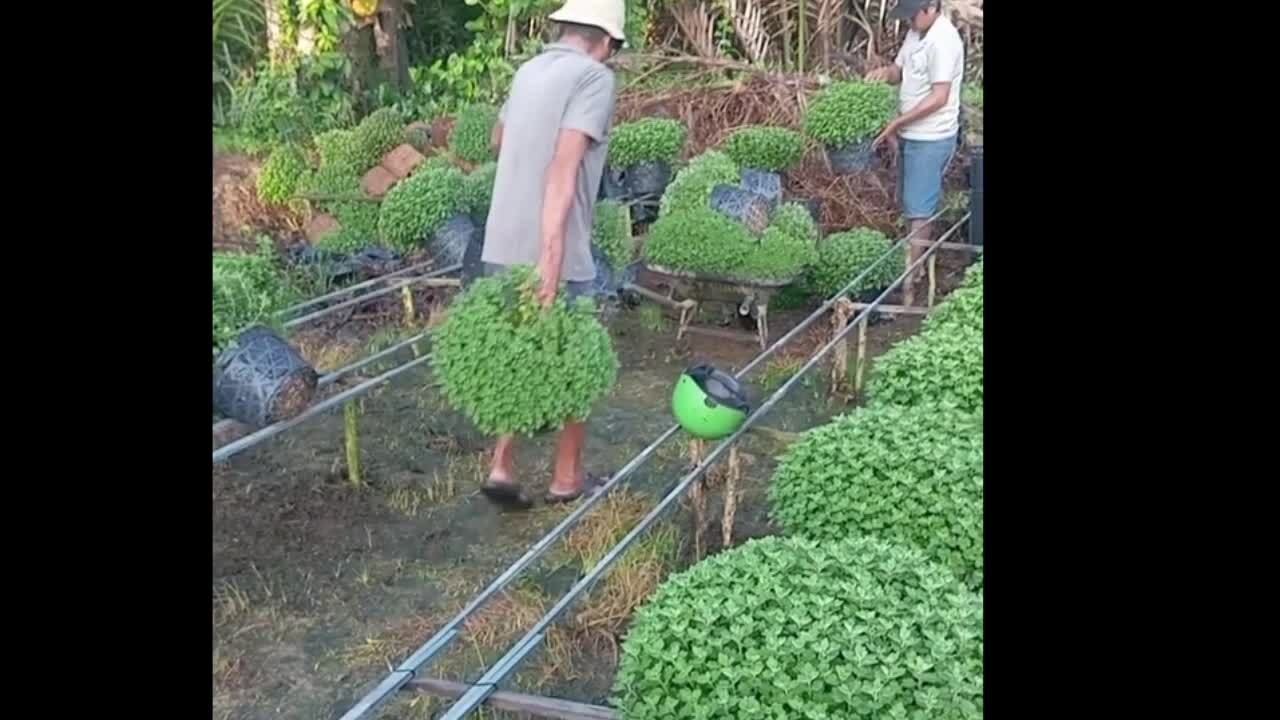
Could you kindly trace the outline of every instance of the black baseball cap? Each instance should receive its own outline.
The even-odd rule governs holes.
[[[938,0],[900,0],[890,14],[891,18],[899,20],[910,19],[915,13],[928,7]]]

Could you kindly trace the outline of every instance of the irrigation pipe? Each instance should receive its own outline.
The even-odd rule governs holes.
[[[442,627],[344,715],[340,720],[360,720],[384,704],[394,693],[402,688],[458,634],[463,623],[490,598],[498,593],[546,551],[557,540],[570,529],[591,509],[657,451],[659,447],[676,434],[681,427],[675,423],[611,477],[600,489],[585,500],[468,603],[458,614]],[[836,302],[918,232],[917,228],[896,243],[824,303],[802,322],[758,355],[750,362],[733,376],[740,379],[827,312]],[[928,222],[936,220],[942,213],[938,212]]]
[[[309,419],[367,391],[413,368],[430,360],[430,355],[423,356],[348,389],[312,406],[294,418],[271,425],[213,451],[212,458],[214,463],[222,462],[239,453],[304,422]]]
[[[625,536],[584,576],[502,657],[453,704],[439,720],[460,720],[485,701],[524,658],[542,642],[549,627],[579,596],[599,579],[631,544],[653,524],[687,489],[690,485],[707,471],[711,464],[741,437],[760,418],[769,412],[817,363],[852,331],[864,317],[877,306],[911,274],[939,249],[938,244],[955,232],[967,218],[968,214],[945,233],[868,306],[859,312],[776,391],[748,417],[734,433],[720,443],[691,471]]]
[[[437,275],[459,268],[460,265],[446,268],[431,274],[409,278],[396,283],[390,286],[366,293],[342,302],[321,309],[303,316],[292,319],[283,324],[283,328],[290,329],[345,308],[361,304],[369,300],[392,293],[414,284],[434,282],[443,286],[448,283],[457,283],[457,279],[439,279]]]
[[[342,288],[293,305],[278,312],[276,317],[283,317],[297,312],[303,308],[354,292],[358,290],[378,284],[388,280],[420,270],[435,263],[429,260],[361,282],[357,284]],[[460,266],[452,266],[443,270],[429,273],[424,277],[432,277]]]

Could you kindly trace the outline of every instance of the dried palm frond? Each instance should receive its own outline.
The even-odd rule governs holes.
[[[672,8],[671,12],[683,39],[696,56],[713,59],[719,55],[714,36],[715,19],[714,12],[708,7],[706,2],[698,2],[694,0],[688,0]]]

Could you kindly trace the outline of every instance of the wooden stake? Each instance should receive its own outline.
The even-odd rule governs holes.
[[[936,290],[936,283],[937,253],[929,256],[927,261],[928,281],[928,289],[926,307],[932,308],[935,302]]]
[[[855,396],[860,395],[862,389],[866,360],[867,338],[868,319],[865,315],[859,322],[857,348],[857,355],[855,368],[854,387]]]
[[[358,488],[362,485],[359,452],[359,441],[357,421],[359,412],[357,401],[347,401],[344,405],[344,429],[347,466],[349,480],[353,486]]]
[[[703,535],[706,524],[706,490],[705,485],[706,473],[692,483],[689,494],[694,516],[694,554],[695,562],[700,561],[704,554],[704,548]],[[689,455],[693,467],[697,467],[701,463],[705,453],[705,443],[702,439],[692,438],[689,443]]]
[[[741,474],[741,462],[737,445],[735,443],[730,450],[724,495],[724,504],[722,520],[722,549],[728,549],[731,545],[737,505],[737,489]]]
[[[847,340],[836,345],[832,361],[830,391],[833,396],[847,383],[848,371],[848,344]],[[844,330],[853,311],[852,303],[846,297],[841,297],[833,308],[831,322],[832,338]]]
[[[415,321],[415,306],[412,292],[409,286],[405,285],[402,289],[402,296],[404,308],[404,324],[411,327]]]
[[[767,313],[768,309],[767,304],[756,304],[757,320],[757,326],[758,330],[760,347],[762,351],[768,348],[768,340],[769,334]]]

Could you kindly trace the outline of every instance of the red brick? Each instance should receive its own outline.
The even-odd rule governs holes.
[[[309,242],[313,244],[323,237],[338,230],[340,225],[336,219],[330,215],[326,214],[318,214],[311,219],[307,224],[305,230],[305,234]]]
[[[375,198],[381,198],[399,179],[387,169],[381,166],[376,166],[363,176],[361,185],[366,194]]]
[[[382,165],[399,179],[404,179],[421,163],[425,161],[425,157],[409,144],[402,144],[389,152],[382,158]]]

